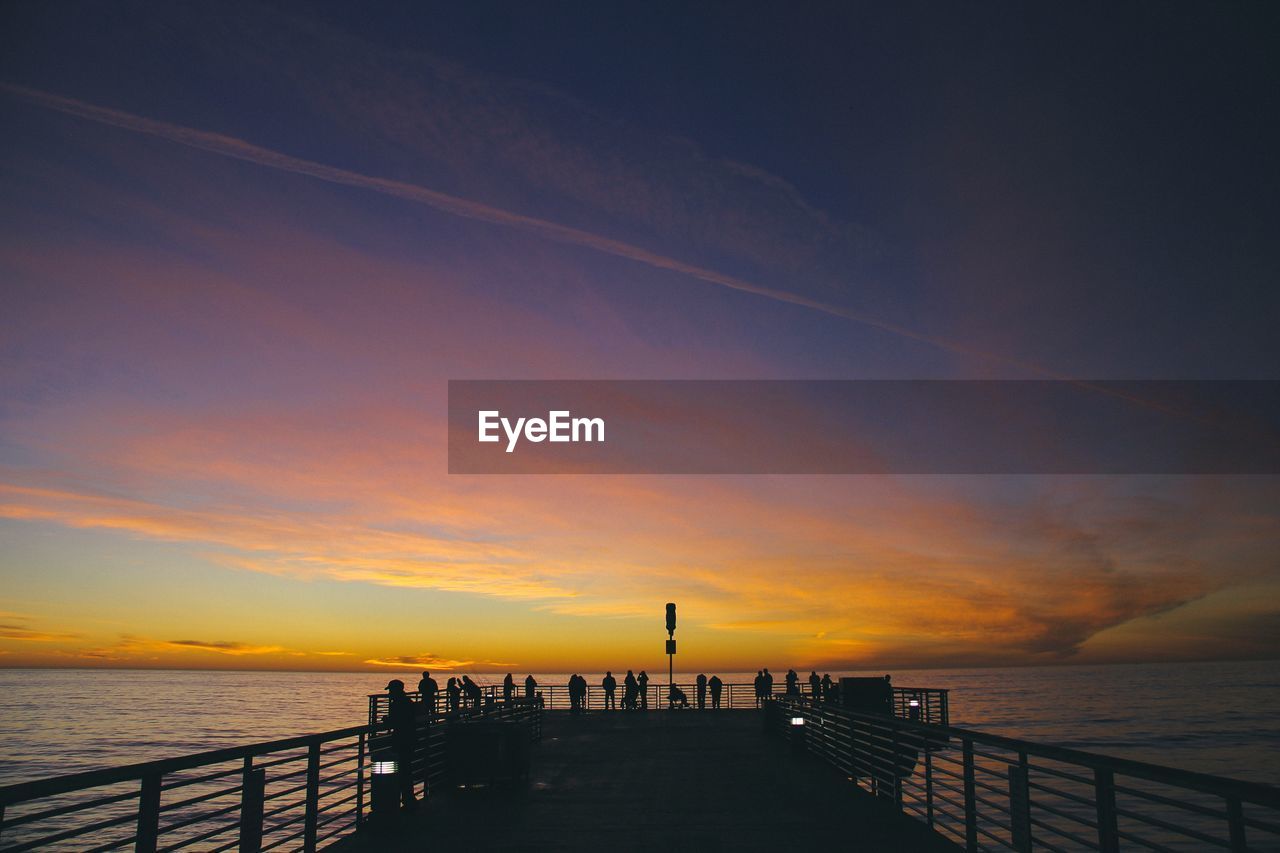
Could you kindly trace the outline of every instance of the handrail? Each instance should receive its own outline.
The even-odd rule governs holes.
[[[1093,769],[1108,768],[1126,775],[1214,794],[1226,791],[1256,804],[1280,808],[1280,787],[1182,769],[1098,753],[1019,739],[980,731],[943,725],[932,725],[840,709],[840,713],[854,719],[882,723],[886,719],[893,719],[895,726],[930,737],[941,735],[957,740],[969,740],[1066,763],[1083,765]]]
[[[364,733],[370,733],[386,726],[362,725],[348,728],[190,754],[176,757],[129,764],[0,786],[0,805],[8,805],[85,788],[98,787],[129,781],[135,781],[147,775],[161,775],[207,765],[308,746],[315,742],[323,743]]]
[[[795,748],[815,755],[835,767],[854,784],[893,802],[898,809],[974,852],[989,841],[1015,851],[1058,850],[1064,839],[1081,848],[1115,853],[1123,841],[1158,850],[1186,849],[1167,845],[1212,844],[1233,853],[1280,848],[1280,824],[1274,818],[1280,807],[1280,787],[945,725],[935,725],[843,708],[833,704],[783,697],[768,704],[766,720],[771,730],[785,732]],[[1263,847],[1252,836],[1263,836]]]
[[[368,724],[15,783],[0,786],[0,850],[15,851],[71,845],[80,850],[87,838],[99,849],[130,847],[142,853],[187,847],[235,831],[239,840],[221,845],[218,849],[263,850],[285,846],[308,851],[362,825],[376,798],[373,757],[390,744],[389,727],[380,719]],[[541,736],[541,705],[520,700],[444,716],[419,715],[417,744],[410,771],[415,786],[426,787],[443,769],[450,724],[483,719],[513,720],[524,723],[531,739]],[[172,777],[199,768],[217,769],[211,773]],[[72,802],[48,798],[73,797]],[[113,839],[102,834],[113,830]]]

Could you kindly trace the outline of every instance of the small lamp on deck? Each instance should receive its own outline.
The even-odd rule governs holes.
[[[374,756],[370,766],[370,807],[375,819],[382,819],[395,815],[399,806],[398,761],[389,753],[379,753]]]

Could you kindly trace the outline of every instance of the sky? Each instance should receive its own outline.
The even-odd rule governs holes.
[[[586,671],[663,666],[663,603],[678,602],[681,669],[856,669],[1276,658],[1280,653],[1280,488],[1274,476],[466,476],[447,473],[448,379],[1278,379],[1280,140],[1275,8],[1167,4],[1025,8],[860,4],[463,4],[139,3],[5,3],[0,55],[0,666],[106,666],[347,670]]]

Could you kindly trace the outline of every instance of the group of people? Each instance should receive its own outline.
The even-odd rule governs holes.
[[[432,713],[440,711],[454,712],[469,708],[479,708],[484,702],[483,688],[467,675],[449,678],[442,697],[436,681],[425,670],[418,684],[422,707]],[[720,709],[724,684],[719,677],[700,674],[696,677],[694,702],[679,686],[671,685],[668,694],[668,708],[705,708]],[[622,683],[621,710],[647,710],[649,706],[649,677],[643,669],[636,675],[629,669]],[[812,670],[807,679],[809,696],[815,701],[835,701],[838,688],[829,673],[821,677]],[[588,703],[588,683],[584,676],[574,673],[567,683],[571,712],[576,713],[584,712]],[[616,710],[620,707],[617,695],[619,684],[612,671],[607,671],[600,684],[604,710]],[[774,694],[774,676],[765,668],[757,672],[754,681],[755,704],[759,706]],[[789,696],[804,696],[799,675],[792,669],[785,675],[785,693]],[[523,681],[523,696],[527,699],[542,699],[537,680],[530,673]],[[502,684],[502,700],[509,702],[516,696],[517,685],[512,674],[507,672]]]
[[[829,672],[820,678],[815,671],[811,671],[807,679],[810,691],[809,695],[813,701],[834,701],[838,689]],[[799,683],[799,677],[794,670],[789,670],[785,680],[787,696],[798,696],[802,695]]]

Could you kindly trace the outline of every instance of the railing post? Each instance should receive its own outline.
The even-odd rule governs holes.
[[[361,732],[358,737],[357,784],[356,813],[356,823],[358,829],[364,822],[365,767],[365,761],[367,745],[365,732]],[[429,761],[425,775],[429,776]]]
[[[1119,843],[1113,771],[1105,768],[1095,768],[1094,774],[1095,784],[1095,797],[1099,850],[1103,853],[1118,853]]]
[[[902,758],[901,746],[896,725],[890,724],[892,756],[891,766],[892,782],[892,793],[895,806],[901,811],[903,803],[902,779],[898,769]]]
[[[265,782],[265,769],[254,769],[252,765],[252,757],[245,757],[242,778],[239,836],[239,853],[259,853],[262,843]]]
[[[1031,853],[1030,793],[1028,760],[1025,752],[1020,752],[1018,764],[1008,766],[1008,781],[1010,808],[1011,837],[1014,849],[1020,853]]]
[[[1248,850],[1242,803],[1237,797],[1227,797],[1226,804],[1229,826],[1230,850],[1234,853],[1244,853]]]
[[[934,828],[934,792],[932,751],[930,741],[926,738],[924,746],[925,778],[926,808],[926,816],[927,824],[930,828]]]
[[[962,742],[963,756],[963,780],[965,807],[965,828],[966,850],[970,853],[974,853],[978,850],[975,772],[972,739],[965,738]]]
[[[135,853],[155,853],[158,843],[160,796],[161,798],[161,775],[153,773],[141,778],[135,845]]]
[[[311,742],[308,749],[308,761],[306,779],[305,813],[304,834],[304,850],[308,853],[312,853],[316,850],[317,838],[319,783],[320,742],[316,740]]]

